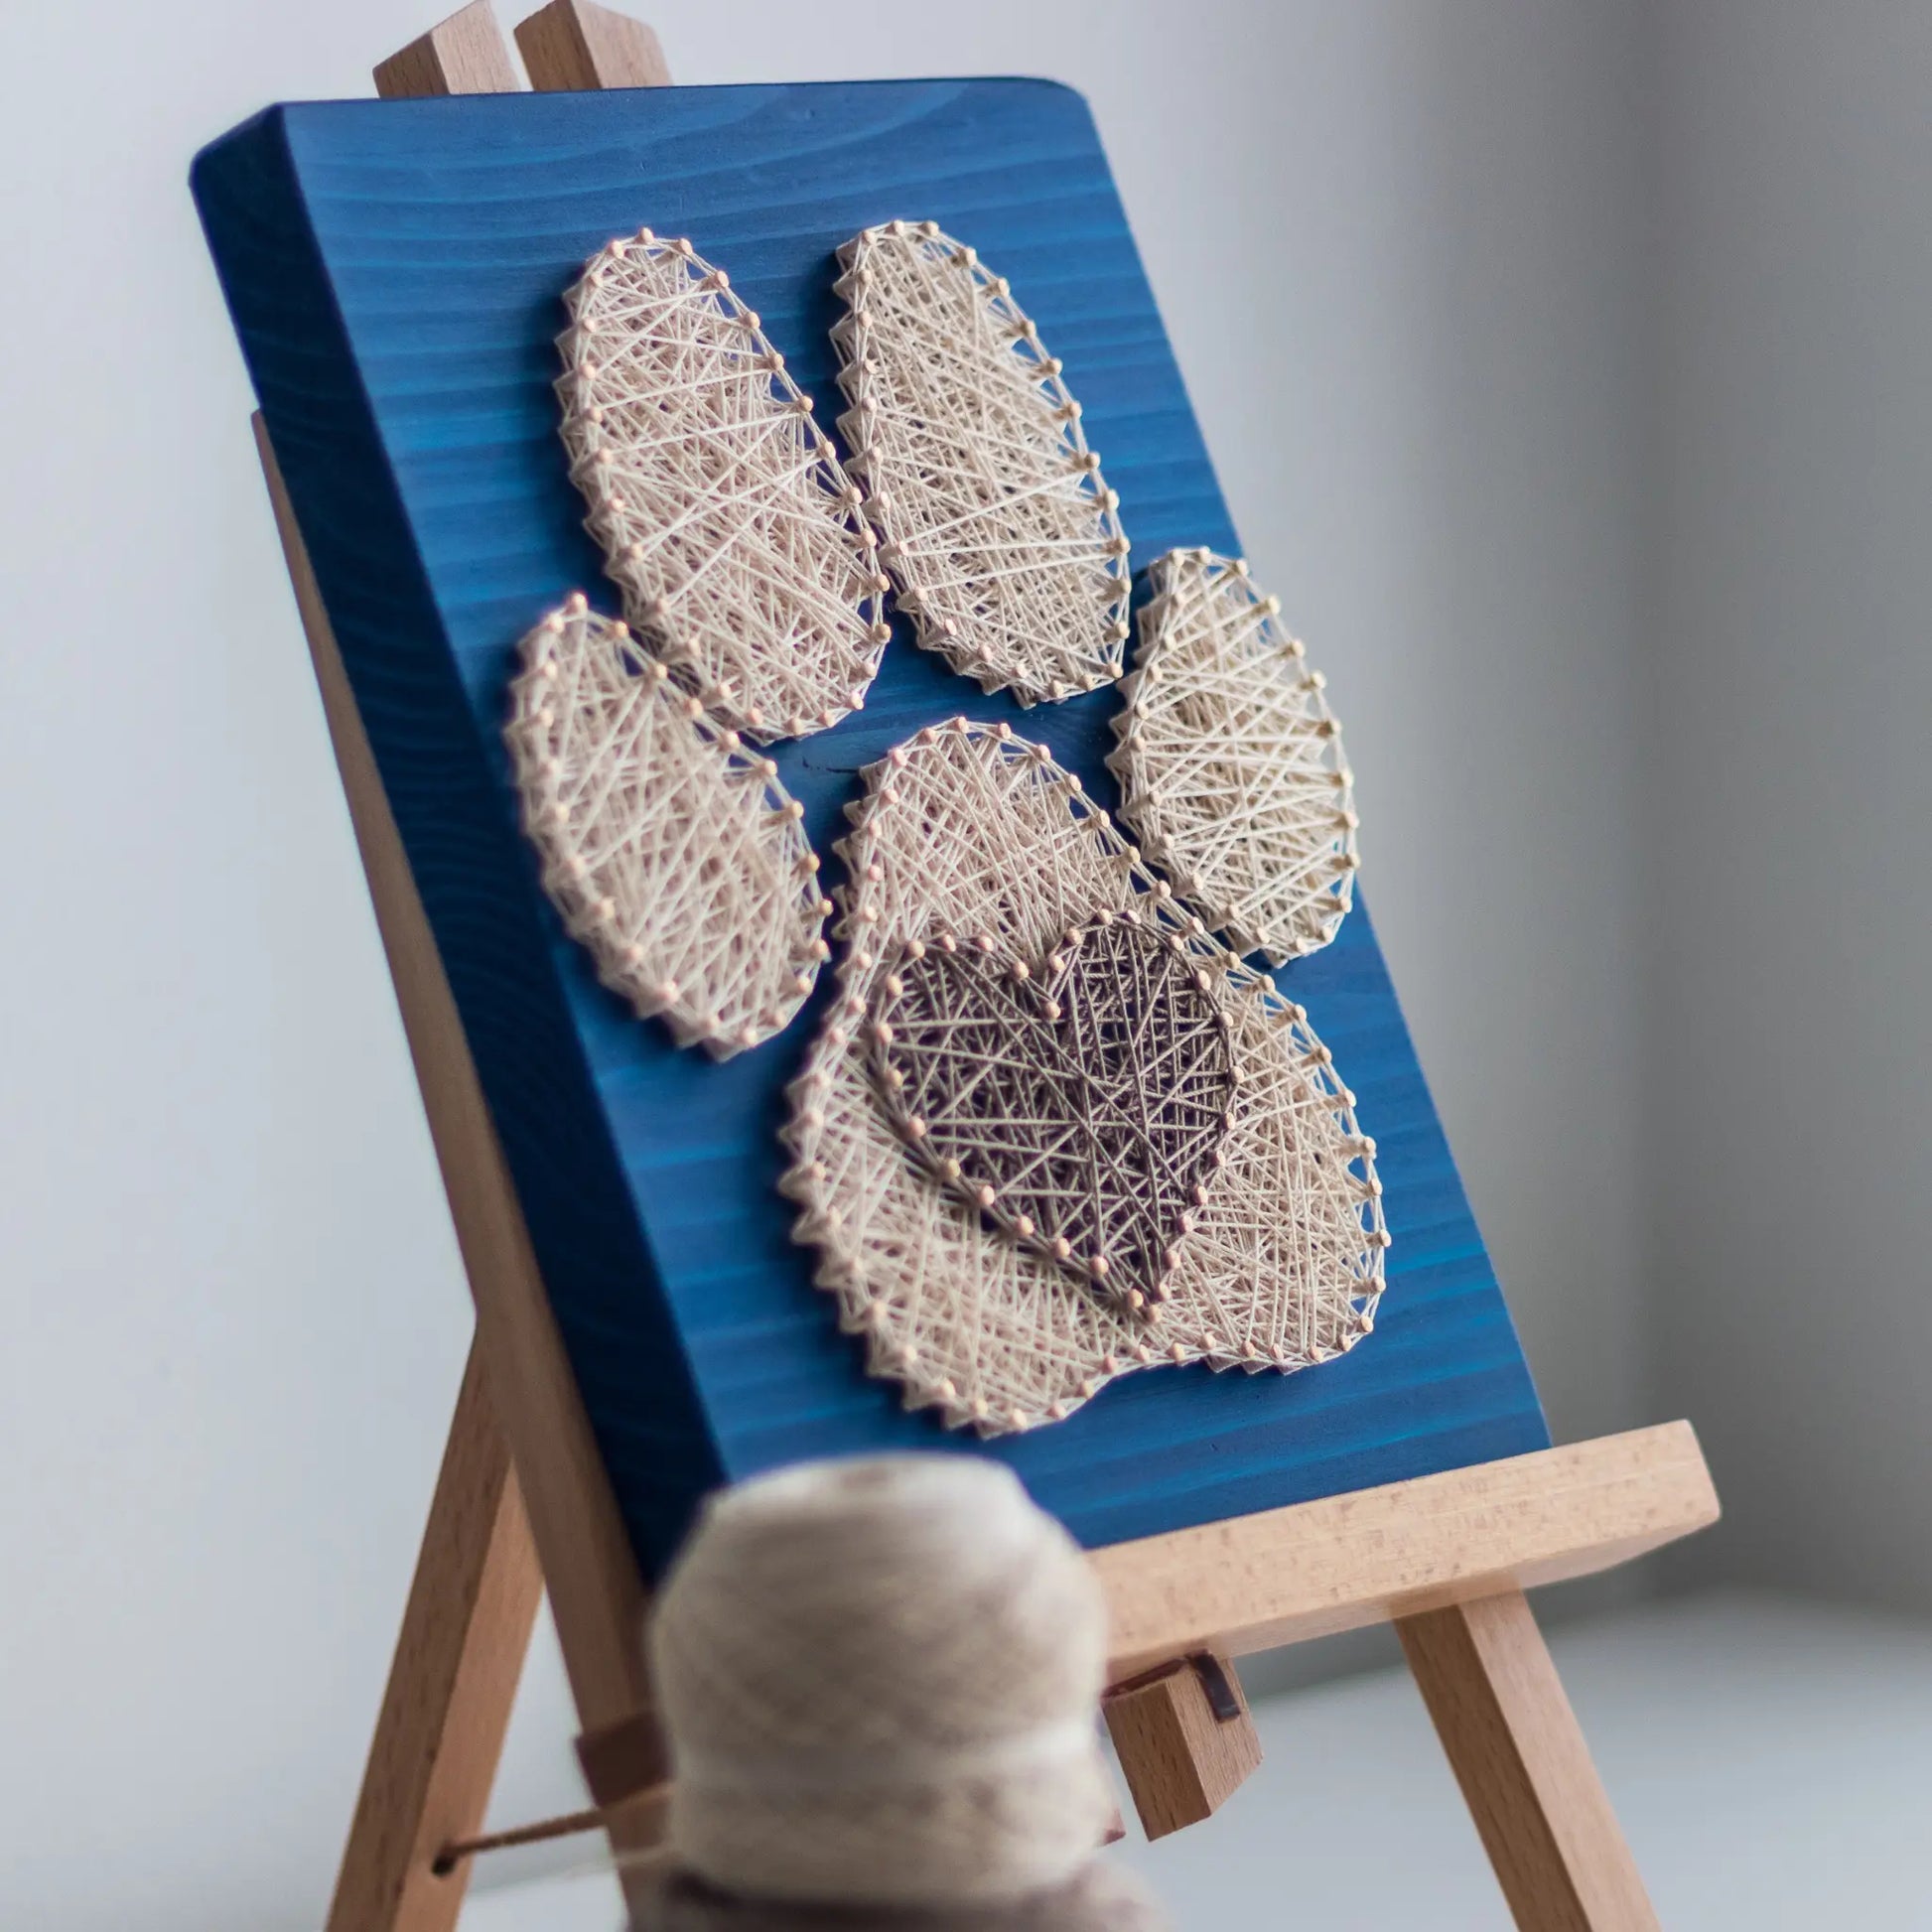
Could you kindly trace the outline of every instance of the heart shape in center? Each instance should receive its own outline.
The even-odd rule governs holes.
[[[1220,1164],[1238,1078],[1227,1021],[1204,973],[1175,937],[1126,910],[1076,928],[1037,966],[1002,956],[986,941],[943,936],[910,945],[877,983],[869,1036],[875,1091],[893,1129],[937,1182],[1026,1247],[1132,1309],[1164,1299],[1164,1282]]]

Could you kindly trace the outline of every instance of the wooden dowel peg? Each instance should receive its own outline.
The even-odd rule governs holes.
[[[605,1825],[608,1816],[602,1808],[591,1808],[518,1827],[452,1841],[444,1845],[433,1862],[432,1869],[439,1877],[453,1874],[461,1863],[492,1852],[517,1849],[598,1830]]]

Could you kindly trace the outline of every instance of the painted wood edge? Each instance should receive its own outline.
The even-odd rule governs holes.
[[[374,68],[372,79],[381,98],[443,96],[522,90],[509,52],[488,0],[474,0]]]
[[[644,22],[587,0],[553,0],[518,24],[513,32],[533,88],[542,92],[670,85],[670,71],[656,33]]]
[[[1398,1635],[1517,1926],[1528,1932],[1657,1932],[1655,1912],[1528,1601],[1520,1590],[1508,1591],[1396,1619]]]
[[[619,1723],[651,1708],[641,1640],[647,1596],[559,1336],[516,1197],[444,972],[262,419],[255,416],[256,437],[321,694],[477,1311],[478,1342],[520,1482],[581,1720],[591,1729]]]
[[[1111,1604],[1113,1678],[1200,1649],[1235,1656],[1504,1591],[1593,1574],[1692,1533],[1718,1520],[1720,1504],[1695,1432],[1687,1422],[1676,1422],[1112,1546],[1089,1555]]]
[[[473,1343],[463,1380],[327,1925],[331,1932],[453,1932],[467,1887],[469,1863],[439,1873],[435,1863],[444,1846],[481,1829],[544,1586],[506,1440],[491,1403],[480,1347]]]

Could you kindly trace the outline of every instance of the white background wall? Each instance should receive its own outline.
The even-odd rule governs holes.
[[[1834,8],[1843,47],[1801,5],[1646,7],[1610,0],[1130,0],[937,5],[663,0],[651,12],[684,81],[1031,70],[1089,92],[1250,555],[1327,668],[1361,783],[1367,892],[1560,1438],[1695,1412],[1712,1435],[1739,1532],[1709,1547],[1714,1565],[1932,1594],[1925,1545],[1863,1530],[1843,1499],[1926,1469],[1921,1374],[1871,1326],[1927,1320],[1911,1245],[1925,1158],[1913,1144],[1923,942],[1925,463],[1925,21],[1905,6]],[[315,1925],[328,1891],[465,1347],[467,1299],[246,429],[249,395],[183,184],[192,149],[272,98],[366,93],[368,65],[427,22],[410,0],[200,0],[194,11],[86,0],[0,14],[0,210],[13,296],[0,371],[0,552],[12,621],[0,770],[9,863],[0,912],[0,1297],[10,1340],[0,1359],[0,1924],[66,1928]],[[520,1709],[497,1810],[511,1818],[574,1802],[566,1697],[546,1650]],[[1780,1534],[1800,1497],[1816,1565]]]
[[[1656,637],[1648,656],[1648,942],[1656,1013],[1653,1301],[1660,1400],[1697,1416],[1729,1507],[1725,1535],[1685,1553],[1687,1568],[1932,1609],[1932,9],[1905,1],[1708,0],[1658,12],[1660,329]]]

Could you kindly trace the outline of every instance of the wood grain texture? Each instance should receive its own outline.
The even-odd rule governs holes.
[[[1168,1368],[1127,1378],[1066,1423],[987,1448],[946,1433],[862,1372],[858,1345],[839,1334],[775,1188],[782,1091],[831,993],[829,980],[787,1033],[722,1066],[679,1050],[603,989],[548,905],[516,823],[500,731],[515,639],[571,587],[612,603],[565,469],[551,390],[562,290],[605,239],[647,222],[722,261],[804,385],[831,396],[832,250],[862,226],[899,212],[933,217],[1000,265],[1071,372],[1140,559],[1183,543],[1238,549],[1084,102],[1046,82],[965,81],[543,94],[275,108],[214,145],[196,163],[195,191],[495,1125],[604,1463],[647,1575],[662,1568],[704,1489],[806,1455],[933,1446],[999,1457],[1090,1548],[1545,1448],[1549,1440],[1515,1336],[1429,1097],[1364,907],[1332,946],[1278,975],[1331,1047],[1376,1139],[1395,1246],[1376,1333],[1342,1361],[1290,1378]],[[860,768],[922,725],[964,711],[1041,741],[1111,810],[1111,690],[1029,712],[963,685],[899,627],[863,714],[773,755],[827,862]]]
[[[1262,1761],[1262,1746],[1232,1663],[1220,1665],[1236,1708],[1234,1716],[1219,1715],[1212,1707],[1201,1677],[1190,1662],[1182,1660],[1153,1680],[1109,1694],[1103,1706],[1107,1725],[1146,1837],[1153,1840],[1206,1820],[1231,1796]]]
[[[520,84],[489,0],[474,0],[372,69],[376,91],[381,98],[411,98],[516,91]]]
[[[588,0],[552,0],[518,25],[514,32],[532,87],[547,91],[669,85],[670,71],[655,32],[645,23]]]
[[[491,1402],[515,1462],[581,1720],[589,1728],[616,1724],[651,1707],[640,1639],[645,1605],[641,1580],[558,1335],[528,1236],[428,925],[265,427],[256,418],[258,444],[343,781],[477,1312],[479,1346],[489,1371]]]
[[[433,1868],[441,1848],[480,1829],[544,1587],[504,1434],[494,1412],[480,1351],[472,1346],[328,1923],[329,1932],[449,1932],[461,1909],[469,1866],[442,1875]]]
[[[634,1719],[582,1733],[576,1741],[576,1755],[592,1800],[599,1807],[614,1805],[669,1783],[668,1751],[664,1735],[652,1713],[640,1713]]]
[[[1679,1422],[1116,1546],[1095,1553],[1091,1560],[1110,1601],[1110,1674],[1116,1681],[1176,1656],[1207,1649],[1236,1656],[1506,1590],[1594,1573],[1710,1525],[1721,1513],[1709,1470],[1690,1424]]]
[[[1518,1927],[1524,1932],[1654,1932],[1658,1922],[1527,1600],[1513,1590],[1397,1620],[1398,1634]]]

